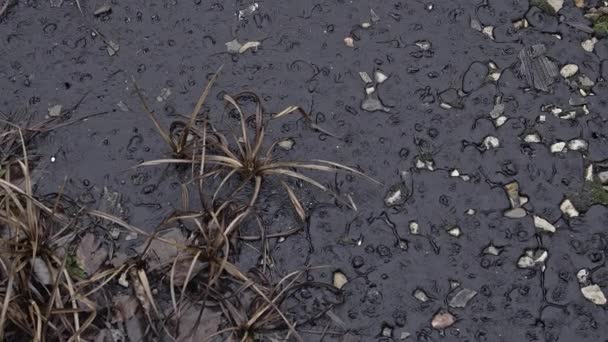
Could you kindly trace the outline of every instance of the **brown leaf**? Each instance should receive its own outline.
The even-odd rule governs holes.
[[[186,258],[180,258],[177,262],[174,272],[174,285],[181,287],[185,282],[191,267],[193,260],[191,256]],[[198,259],[192,267],[192,271],[188,279],[192,279],[196,274],[202,270],[204,265]]]
[[[117,268],[125,264],[129,258],[125,253],[119,251],[114,253],[114,256],[110,262],[112,265],[113,266]]]
[[[153,269],[157,269],[165,265],[170,265],[178,254],[179,251],[177,247],[165,242],[154,239],[150,244],[147,255],[147,259],[152,270]],[[184,245],[187,240],[181,231],[177,229],[171,229],[162,235],[162,238],[168,241]],[[137,252],[143,252],[146,246],[145,244],[137,248]]]
[[[76,252],[76,255],[79,263],[83,268],[87,275],[91,275],[95,273],[107,259],[108,255],[108,251],[92,233],[87,233],[81,240]]]
[[[97,333],[95,337],[94,342],[111,342],[122,341],[125,339],[125,335],[120,330],[116,329],[111,329],[107,328],[102,330]]]
[[[114,322],[125,322],[132,318],[135,314],[138,307],[138,303],[137,299],[132,296],[126,295],[121,295],[113,298],[114,310],[115,308]]]
[[[198,320],[198,316],[201,308],[197,306],[191,306],[181,315],[179,323],[179,335],[177,339],[178,342],[195,342],[206,340],[213,334],[217,332],[222,321],[222,317],[220,312],[214,312],[207,308],[205,309],[198,325],[194,327]]]
[[[574,0],[575,5],[576,7],[581,8],[585,7],[585,0]]]

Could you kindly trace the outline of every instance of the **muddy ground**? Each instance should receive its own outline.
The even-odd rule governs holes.
[[[56,194],[65,182],[64,194],[83,207],[100,208],[104,190],[121,193],[122,217],[149,232],[180,206],[180,173],[169,167],[133,168],[139,162],[167,157],[170,153],[133,93],[132,78],[136,80],[166,125],[181,114],[188,115],[206,82],[220,65],[225,65],[205,107],[213,122],[236,129],[239,122],[225,113],[222,94],[252,91],[261,96],[266,113],[274,113],[292,104],[310,111],[316,123],[337,136],[321,134],[296,115],[272,121],[268,140],[291,138],[296,142],[291,150],[278,152],[282,158],[301,160],[320,158],[354,166],[382,183],[381,187],[347,174],[314,174],[325,183],[352,197],[358,211],[336,204],[331,196],[304,185],[299,191],[310,214],[305,229],[284,239],[270,239],[273,264],[270,273],[275,279],[306,266],[330,266],[310,274],[308,279],[331,284],[334,271],[340,270],[348,280],[337,298],[306,288],[292,297],[286,310],[299,324],[304,341],[376,340],[451,341],[607,341],[605,298],[586,299],[581,288],[607,290],[608,214],[598,181],[602,161],[608,158],[607,96],[605,77],[608,39],[586,42],[594,36],[584,12],[602,2],[587,0],[584,9],[567,0],[556,16],[522,1],[258,1],[252,14],[247,1],[81,1],[84,16],[72,0],[53,8],[48,1],[20,0],[0,19],[0,109],[7,113],[26,106],[41,121],[53,106],[61,105],[62,121],[97,113],[107,113],[40,135],[32,149],[37,159],[35,174],[38,195]],[[282,191],[265,190],[256,210],[271,232],[298,226],[294,211]],[[528,80],[522,70],[522,50],[541,44],[544,50],[533,56],[533,69],[548,60],[558,72],[567,64],[576,64],[578,71],[567,78],[550,70],[548,84],[539,84],[540,75]],[[246,269],[259,263],[257,250],[243,246],[238,261]],[[240,42],[259,41],[260,45],[242,52],[228,53],[226,43],[236,39]],[[456,321],[445,329],[433,329],[433,316],[449,312]],[[465,288],[476,294],[459,306],[451,299]],[[128,251],[137,241],[126,241],[124,233],[115,243]],[[570,198],[579,215],[559,207]],[[365,89],[370,86],[372,104],[380,110],[369,111]],[[518,182],[511,201],[504,185]],[[112,10],[96,16],[94,10],[107,3]],[[374,81],[376,70],[389,77],[381,83]],[[359,72],[366,72],[373,81],[366,86]],[[538,229],[534,216],[548,223]],[[591,164],[593,177],[584,177]],[[333,318],[323,314],[329,308]]]

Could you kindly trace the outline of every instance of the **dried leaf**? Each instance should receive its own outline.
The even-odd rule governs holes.
[[[197,306],[191,306],[184,312],[180,318],[179,325],[179,329],[180,333],[176,341],[184,342],[207,341],[210,335],[212,335],[217,332],[222,321],[222,317],[220,312],[214,312],[207,308],[204,310],[203,315],[199,322],[198,317],[201,308]]]
[[[79,264],[88,275],[94,274],[106,260],[108,256],[108,251],[95,237],[92,233],[87,233],[81,240],[76,252],[77,259]]]
[[[137,310],[138,306],[137,299],[132,296],[126,295],[121,295],[113,298],[113,301],[115,313],[113,319],[113,323],[118,323],[125,322],[131,319],[135,314]]]
[[[149,263],[150,269],[156,269],[167,265],[171,265],[174,259],[178,255],[179,251],[177,247],[168,243],[154,239],[149,245],[146,257]],[[178,244],[185,244],[186,239],[181,231],[177,229],[171,229],[162,235],[163,240]],[[146,245],[145,244],[135,249],[140,253],[144,252]]]

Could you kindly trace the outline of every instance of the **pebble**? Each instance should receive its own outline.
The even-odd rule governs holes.
[[[547,5],[551,6],[555,14],[560,11],[564,4],[564,0],[544,0],[545,1]],[[542,1],[544,1],[543,0],[539,0]]]
[[[348,280],[345,274],[340,271],[336,271],[333,275],[333,285],[338,289],[342,289],[343,286],[348,283]]]
[[[554,226],[549,222],[543,218],[542,218],[538,216],[533,216],[534,222],[535,227],[544,231],[554,233],[556,230],[555,226]]]
[[[584,297],[590,301],[597,305],[604,305],[608,302],[603,292],[599,286],[594,284],[595,285],[589,285],[581,288],[581,291]]]
[[[488,150],[499,147],[500,146],[500,142],[499,139],[493,136],[486,136],[483,141],[482,143],[484,147]]]
[[[494,34],[493,36],[494,27],[492,26],[487,26],[482,29],[482,33],[491,39],[494,40]]]
[[[99,16],[103,14],[111,12],[112,9],[110,5],[106,4],[99,7],[94,11],[94,15],[97,16]]]
[[[456,322],[456,318],[450,313],[446,311],[440,311],[434,316],[431,322],[431,326],[435,329],[440,330],[447,328],[451,326]]]
[[[376,71],[374,74],[375,81],[379,84],[380,84],[387,80],[388,78],[388,76],[383,73],[379,71]]]
[[[385,197],[384,202],[387,207],[392,207],[396,206],[401,205],[408,199],[409,192],[406,186],[401,183],[397,183],[390,188],[387,193]]]
[[[520,268],[530,268],[535,266],[539,264],[543,264],[548,257],[548,252],[540,247],[539,249],[535,250],[530,249],[525,251],[525,254],[520,257],[516,265]]]
[[[560,71],[560,75],[564,78],[568,78],[574,75],[578,72],[579,68],[576,64],[567,64],[562,67]]]
[[[579,216],[579,214],[578,210],[577,210],[569,199],[565,199],[560,205],[560,210],[569,217],[575,217]]]
[[[526,212],[523,208],[513,208],[504,212],[504,216],[508,218],[517,219],[525,217],[527,213]]]
[[[586,40],[581,43],[582,48],[586,51],[588,52],[592,52],[594,51],[594,47],[598,40],[596,37],[592,37],[594,38],[588,39]]]
[[[353,46],[354,48],[354,39],[351,37],[345,37],[344,40],[345,45],[352,48]]]
[[[421,289],[416,289],[414,292],[414,297],[420,301],[423,302],[427,302],[429,299],[428,295]]]
[[[577,272],[577,278],[579,282],[579,283],[583,284],[587,283],[589,276],[589,270],[583,268]]]
[[[372,83],[372,80],[368,73],[364,71],[360,72],[359,73],[359,74],[361,78],[366,84],[368,83]]]
[[[568,148],[571,150],[585,150],[588,148],[588,144],[585,140],[581,139],[573,139],[568,142]]]
[[[57,117],[61,115],[62,107],[63,106],[58,104],[48,108],[48,113],[49,117]]]
[[[461,290],[449,301],[449,306],[457,308],[464,308],[470,300],[476,296],[477,292],[466,288]]]
[[[541,142],[541,138],[539,134],[535,133],[534,134],[530,134],[525,136],[524,139],[525,142],[530,143],[539,143]]]
[[[291,150],[295,144],[295,141],[291,138],[286,138],[288,139],[281,140],[278,144],[278,146],[285,150]]]
[[[497,247],[492,244],[490,244],[484,249],[483,253],[495,256],[497,256],[502,252],[502,248]]]
[[[550,146],[550,150],[553,154],[554,153],[564,152],[566,145],[566,143],[564,142],[558,142],[553,144]]]
[[[495,121],[495,125],[498,127],[502,126],[507,120],[507,117],[503,116],[498,117]]]
[[[455,237],[459,237],[462,233],[459,227],[455,227],[448,230],[448,234]]]
[[[602,183],[604,185],[608,184],[608,171],[598,172],[597,176],[601,184]]]
[[[409,229],[411,234],[416,235],[420,233],[420,228],[418,223],[414,221],[413,221],[409,223]]]

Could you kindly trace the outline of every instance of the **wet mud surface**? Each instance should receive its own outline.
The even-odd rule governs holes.
[[[277,152],[281,158],[301,160],[320,158],[353,166],[382,183],[381,187],[347,174],[314,174],[324,183],[353,198],[357,212],[335,203],[331,196],[306,186],[297,189],[310,215],[305,229],[284,239],[270,239],[273,278],[309,266],[329,266],[309,272],[309,280],[330,284],[337,269],[348,279],[339,295],[319,289],[303,289],[284,305],[306,341],[318,341],[325,329],[324,341],[381,341],[398,340],[427,341],[602,341],[608,339],[606,306],[586,299],[580,288],[596,285],[608,291],[608,271],[606,267],[608,211],[598,179],[608,157],[607,90],[605,80],[608,40],[599,38],[590,52],[580,44],[594,36],[574,25],[590,26],[583,10],[567,0],[558,15],[551,15],[525,1],[388,1],[258,1],[256,11],[239,15],[251,2],[172,1],[111,1],[111,12],[96,16],[92,13],[103,2],[83,1],[84,17],[70,0],[54,8],[46,1],[21,0],[0,20],[0,108],[7,112],[26,106],[41,120],[54,105],[62,105],[65,121],[103,112],[108,113],[52,131],[35,142],[37,194],[57,193],[64,183],[66,196],[82,206],[98,209],[105,190],[121,193],[121,217],[149,232],[180,206],[182,174],[162,166],[134,168],[140,162],[171,155],[132,90],[134,77],[165,124],[189,114],[206,82],[220,65],[225,65],[205,107],[213,122],[237,130],[239,121],[225,113],[222,94],[252,91],[259,95],[268,114],[294,104],[310,112],[317,124],[337,136],[321,134],[296,115],[272,121],[268,128],[269,140],[293,138],[293,149]],[[285,194],[268,187],[255,209],[271,232],[283,231],[299,225]],[[246,246],[239,253],[239,264],[246,268],[258,265],[259,252]],[[226,43],[237,38],[239,42],[258,41],[262,44],[241,53],[228,53]],[[449,312],[456,321],[445,329],[435,329],[431,323],[436,314]],[[522,63],[533,69],[550,62],[545,76],[522,74]],[[452,300],[463,288],[476,292],[464,305]],[[576,64],[577,72],[565,79],[560,73],[566,64]],[[535,217],[544,219],[555,231],[535,227]],[[570,199],[579,215],[564,209],[563,200]],[[131,245],[122,235],[117,243],[127,250]],[[109,51],[107,41],[118,43],[119,51]],[[527,18],[527,27],[513,28],[520,19]],[[367,72],[371,82],[367,86],[359,72]],[[519,189],[509,192],[504,187],[515,182]],[[375,80],[377,70],[389,78]],[[586,278],[577,277],[582,269],[589,270]],[[587,1],[588,8],[601,5],[596,1]],[[352,47],[345,45],[345,37],[352,37]],[[322,314],[330,307],[334,319]],[[586,178],[590,165],[593,177]]]

